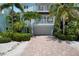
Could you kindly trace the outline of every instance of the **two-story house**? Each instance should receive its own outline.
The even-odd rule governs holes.
[[[27,11],[38,12],[40,15],[41,13],[41,16],[40,21],[34,20],[31,21],[32,25],[32,33],[35,35],[52,35],[53,31],[54,19],[56,18],[54,16],[50,17],[49,12],[49,11],[51,4],[49,3],[26,3],[28,4],[23,4],[24,6],[24,11],[27,12]]]
[[[51,4],[52,3],[24,3],[22,4],[24,7],[24,12],[30,11],[35,12],[39,12],[37,13],[41,14],[41,16],[40,21],[34,19],[33,18],[31,22],[32,32],[34,35],[52,35],[54,26],[55,18],[54,16],[49,16],[49,11]],[[0,14],[0,32],[3,31],[7,30],[6,29],[6,20],[4,19],[6,19],[5,15],[8,15],[9,11],[10,10],[5,9],[3,14]],[[79,4],[74,4],[74,7],[78,7],[79,5]]]

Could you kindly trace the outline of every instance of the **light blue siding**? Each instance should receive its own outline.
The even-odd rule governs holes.
[[[0,32],[6,31],[6,30],[7,25],[8,27],[7,22],[6,16],[9,15],[9,14],[11,10],[9,7],[8,9],[4,9],[2,12],[2,14],[0,14]]]
[[[6,16],[4,15],[0,15],[0,32],[6,31]]]

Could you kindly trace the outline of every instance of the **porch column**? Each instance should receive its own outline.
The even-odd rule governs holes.
[[[51,33],[52,36],[53,34],[54,27],[55,21],[55,16],[53,16],[53,27]]]
[[[32,18],[31,23],[32,35],[34,34],[34,26],[35,20],[33,19]]]

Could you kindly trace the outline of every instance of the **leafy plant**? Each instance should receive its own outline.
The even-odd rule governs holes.
[[[0,36],[0,43],[7,43],[11,41],[11,39],[7,37]]]
[[[9,16],[6,18],[9,19],[10,23],[8,24],[10,24],[9,29],[10,31],[14,31],[13,30],[14,19],[16,18],[15,15],[14,7],[18,8],[19,9],[23,12],[24,12],[23,7],[21,4],[17,3],[4,3],[6,4],[1,4],[0,8],[2,12],[3,9],[11,8],[11,10]]]
[[[13,32],[4,32],[0,33],[0,35],[3,37],[11,38],[11,40],[13,36]]]
[[[18,21],[14,23],[13,26],[13,30],[16,32],[21,32],[24,27],[25,27],[25,23],[21,21]]]
[[[67,40],[72,41],[77,40],[78,36],[76,35],[65,35],[65,40]]]
[[[54,32],[54,36],[55,36],[60,39],[67,40],[77,40],[78,39],[79,27],[79,23],[78,25],[79,20],[77,19],[79,19],[79,15],[76,13],[79,11],[77,9],[73,7],[73,4],[70,4],[63,3],[59,4],[55,4],[51,6],[50,10],[50,14],[55,16],[56,17],[55,21]],[[77,12],[75,12],[76,10]],[[53,8],[54,7],[56,8]]]
[[[36,19],[40,18],[41,15],[39,13],[35,12],[26,12],[26,14],[25,12],[23,16],[25,21],[26,20]]]
[[[76,31],[78,27],[77,26],[77,21],[73,21],[73,20],[69,22],[67,26],[66,24],[66,31],[65,29],[67,35],[68,33],[68,35],[71,34],[69,35],[76,34]]]
[[[31,34],[29,33],[14,33],[13,38],[14,41],[29,41],[31,37]]]

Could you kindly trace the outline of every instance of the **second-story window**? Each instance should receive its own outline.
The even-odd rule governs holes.
[[[43,6],[41,5],[39,5],[38,10],[43,10]]]
[[[49,6],[50,5],[39,5],[38,7],[38,11],[39,10],[43,11],[48,10]]]
[[[23,7],[26,9],[28,9],[28,5]]]

